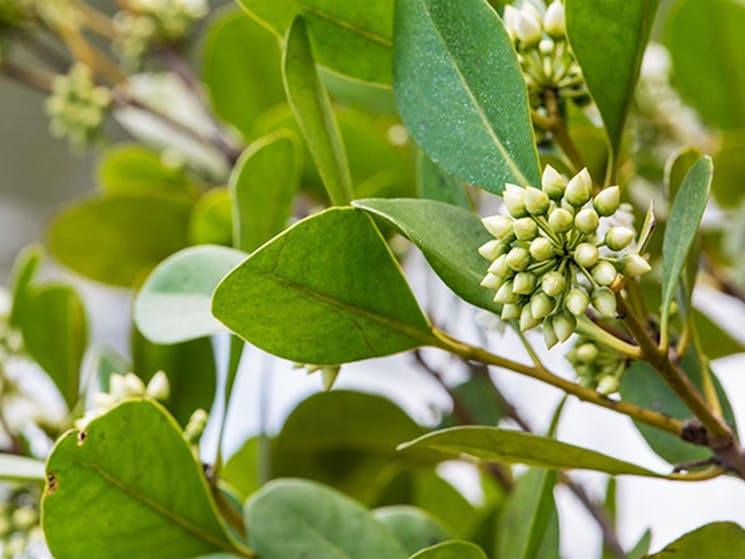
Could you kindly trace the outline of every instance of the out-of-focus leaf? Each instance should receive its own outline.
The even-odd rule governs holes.
[[[646,530],[637,543],[627,554],[628,559],[642,559],[647,556],[649,552],[651,541],[652,534],[650,530]]]
[[[482,549],[472,543],[463,541],[451,541],[442,543],[436,545],[412,555],[410,559],[487,559]]]
[[[419,195],[423,198],[451,204],[469,210],[473,210],[473,204],[468,194],[464,183],[446,172],[429,158],[424,152],[420,151],[417,161],[417,183]]]
[[[213,188],[200,197],[196,202],[191,213],[189,223],[189,242],[194,245],[207,244],[233,246],[233,235],[232,208],[230,196],[226,188]]]
[[[737,524],[730,522],[717,522],[708,524],[690,532],[673,542],[660,552],[649,556],[649,559],[711,559],[732,558],[745,556],[745,530]]]
[[[45,478],[45,467],[43,462],[35,459],[11,454],[0,453],[0,480],[7,481],[30,482],[42,482]]]
[[[259,451],[260,443],[258,437],[252,437],[245,442],[227,461],[221,471],[221,476],[237,493],[244,500],[260,487],[259,464]]]
[[[445,541],[452,538],[447,531],[438,521],[425,511],[411,506],[390,506],[376,509],[372,511],[374,518],[386,526],[393,534],[408,554],[413,554],[423,549]]]
[[[741,155],[745,150],[745,132],[739,130],[725,131],[721,136],[719,149],[713,155],[713,161],[716,171],[712,184],[712,195],[721,206],[728,208],[735,208],[742,202],[745,194],[745,159]]]

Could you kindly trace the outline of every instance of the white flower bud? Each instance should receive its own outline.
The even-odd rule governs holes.
[[[512,285],[512,281],[506,281],[497,291],[493,299],[495,303],[506,304],[514,304],[518,302],[518,296],[513,292]]]
[[[593,244],[589,243],[579,243],[574,251],[574,259],[577,264],[587,269],[592,268],[598,262],[599,254],[597,247]]]
[[[520,330],[525,331],[533,328],[540,324],[540,319],[536,319],[532,314],[531,309],[531,305],[525,305],[521,311],[519,322]]]
[[[531,297],[530,305],[531,315],[537,320],[541,320],[550,314],[555,309],[555,301],[544,293],[538,292]]]
[[[622,266],[623,274],[628,277],[632,277],[642,275],[650,271],[651,267],[645,258],[635,253],[625,255],[622,261]]]
[[[589,296],[582,290],[574,287],[568,294],[565,300],[565,306],[573,315],[578,316],[584,315],[589,305],[590,301]]]
[[[576,320],[574,316],[567,312],[561,312],[553,317],[552,325],[557,336],[560,342],[566,341],[573,333],[576,327]]]
[[[610,286],[615,280],[617,275],[617,271],[614,265],[606,261],[601,261],[592,269],[592,276],[595,282],[602,286]]]
[[[608,287],[600,287],[602,288],[595,289],[592,294],[592,303],[595,308],[601,315],[609,317],[615,317],[616,313],[616,299],[614,294]]]
[[[575,207],[580,207],[589,201],[592,195],[593,186],[591,177],[587,169],[588,168],[584,168],[576,175],[571,179],[567,185],[564,198],[570,204]]]
[[[505,27],[510,34],[511,37],[514,37],[517,27],[517,23],[520,16],[519,10],[514,7],[510,5],[506,5],[504,9],[503,16],[503,22]]]
[[[605,238],[605,243],[611,250],[618,251],[625,249],[632,241],[634,237],[634,231],[629,228],[620,226],[611,227],[606,233]]]
[[[599,379],[596,390],[599,393],[606,396],[610,395],[616,392],[620,386],[620,382],[618,378],[612,375],[605,375]]]
[[[593,209],[587,208],[578,212],[574,219],[575,228],[582,233],[587,234],[591,234],[595,232],[599,225],[599,216]]]
[[[130,372],[124,376],[124,384],[126,393],[126,397],[135,397],[144,395],[146,389],[145,385],[141,379],[135,374]]]
[[[101,392],[96,392],[93,397],[93,403],[96,409],[101,410],[106,410],[112,407],[116,402],[116,398],[112,394]]]
[[[599,352],[598,347],[593,343],[589,342],[583,344],[576,348],[576,356],[578,360],[586,364],[592,363],[598,358]]]
[[[526,217],[515,220],[513,224],[513,227],[515,235],[518,239],[528,241],[532,240],[538,236],[538,227],[535,221],[531,217]]]
[[[13,524],[16,529],[23,531],[28,531],[35,525],[38,519],[36,511],[32,508],[28,506],[22,506],[13,511],[11,518]]]
[[[517,272],[524,271],[530,263],[531,258],[527,250],[520,247],[513,247],[507,255],[507,262],[510,268]]]
[[[531,187],[527,187],[525,195],[525,206],[529,214],[537,216],[544,215],[548,210],[550,203],[548,195],[541,190]]]
[[[321,372],[323,385],[325,391],[329,391],[332,389],[335,382],[339,374],[340,370],[340,366],[339,365],[335,366],[326,366],[321,368]]]
[[[553,257],[555,253],[552,242],[546,238],[541,236],[534,239],[531,243],[529,248],[529,252],[532,258],[537,261],[544,261]]]
[[[563,197],[567,184],[563,176],[550,165],[546,165],[542,177],[541,186],[542,184],[542,189],[551,199],[556,201],[559,200]]]
[[[519,16],[517,17],[515,22],[516,26],[514,30],[516,36],[522,44],[524,48],[528,49],[537,46],[543,37],[543,33],[541,28],[540,19],[536,19],[533,14],[529,13],[524,9],[519,12]],[[530,5],[524,3],[524,7]]]
[[[160,370],[151,378],[147,385],[146,391],[146,395],[151,398],[156,400],[163,401],[168,399],[170,395],[170,384],[166,374],[164,371]]]
[[[127,391],[125,383],[124,375],[114,373],[110,375],[109,382],[109,393],[114,399],[119,400],[127,397]]]
[[[505,278],[498,276],[491,273],[487,273],[480,283],[481,286],[486,288],[493,289],[498,289],[502,284]]]
[[[502,252],[503,247],[501,242],[497,240],[490,240],[479,248],[478,251],[481,256],[487,260],[492,261],[496,259]]]
[[[510,215],[515,218],[520,218],[528,215],[525,205],[525,190],[517,185],[507,183],[505,186],[503,197],[504,203]]]
[[[513,281],[512,289],[515,294],[526,295],[530,294],[535,290],[536,280],[535,275],[530,272],[519,272],[514,276]]]
[[[566,280],[563,274],[555,270],[547,273],[543,277],[541,287],[545,294],[551,297],[556,297],[564,291],[566,287]]]
[[[566,30],[564,6],[560,0],[554,0],[547,8],[544,18],[544,28],[551,37],[558,39],[564,37]]]
[[[507,254],[502,254],[494,260],[492,264],[489,266],[488,271],[489,273],[503,278],[511,276],[513,273],[507,262]]]
[[[552,230],[558,233],[565,233],[571,229],[573,222],[573,214],[564,208],[557,208],[550,213],[548,221]]]
[[[540,52],[545,55],[549,55],[555,50],[555,45],[554,41],[550,38],[545,38],[540,41],[538,48]]]
[[[545,320],[542,326],[542,331],[546,348],[550,349],[557,344],[559,340],[554,330],[553,325],[553,321],[550,317]]]
[[[506,216],[500,215],[494,215],[481,219],[482,223],[489,233],[498,239],[503,239],[508,233],[512,232],[512,220]]]
[[[604,189],[596,195],[593,201],[593,205],[600,216],[606,217],[614,214],[618,210],[620,203],[620,190],[619,186],[612,186]]]
[[[503,304],[502,311],[500,317],[505,321],[518,319],[520,316],[523,308],[519,305],[513,303]]]

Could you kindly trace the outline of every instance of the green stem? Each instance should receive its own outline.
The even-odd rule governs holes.
[[[578,319],[577,333],[586,336],[605,345],[629,358],[636,359],[641,359],[641,350],[638,346],[632,345],[620,339],[609,332],[601,328],[584,316]]]
[[[223,439],[227,421],[229,405],[231,398],[233,388],[239,367],[245,344],[238,336],[231,335],[227,370],[223,404],[223,415],[221,421],[218,441],[217,456],[214,468],[216,478],[220,470],[223,462],[222,449]]]

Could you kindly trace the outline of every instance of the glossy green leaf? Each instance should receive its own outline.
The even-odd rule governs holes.
[[[647,556],[651,559],[711,559],[732,558],[745,556],[745,530],[737,524],[732,522],[714,522],[701,527],[686,534],[673,542],[660,552]]]
[[[260,441],[258,437],[251,437],[227,460],[221,471],[221,478],[227,482],[238,494],[240,498],[244,500],[260,487],[259,462]]]
[[[373,517],[387,527],[408,554],[413,554],[419,551],[452,538],[443,526],[427,512],[415,507],[399,505],[379,508],[372,511]]]
[[[284,36],[296,15],[300,14],[307,21],[318,63],[334,71],[360,80],[382,84],[391,84],[391,53],[393,26],[393,0],[377,0],[372,3],[361,3],[344,0],[238,0],[247,12],[280,37]]]
[[[111,196],[103,198],[91,198],[68,207],[54,219],[47,232],[47,242],[51,254],[63,264],[78,273],[100,282],[126,287],[131,287],[138,277],[171,254],[188,245],[187,231],[191,204],[177,199],[152,196]]]
[[[297,480],[280,480],[267,484],[250,499],[246,506],[246,523],[250,531],[251,546],[262,559],[287,559],[291,557],[302,557],[306,559],[327,559],[331,557],[342,559],[405,559],[407,555],[394,536],[365,509],[356,502],[333,490],[312,482]]]
[[[353,205],[384,219],[410,240],[421,250],[436,273],[454,292],[469,303],[496,313],[500,306],[493,302],[493,293],[480,285],[490,264],[478,254],[478,248],[493,238],[482,225],[478,216],[469,211],[450,204],[428,200],[406,199],[371,199],[354,201]]]
[[[668,326],[670,307],[678,285],[679,280],[695,237],[708,200],[713,171],[711,159],[705,156],[694,164],[686,175],[673,202],[665,232],[663,244],[663,264],[661,322],[661,329],[664,333]]]
[[[170,396],[164,403],[180,424],[185,426],[193,412],[199,408],[210,411],[215,397],[217,373],[215,357],[211,340],[206,337],[174,345],[159,345],[149,342],[135,329],[132,335],[133,368],[135,373],[147,383],[158,370],[163,370],[168,377],[170,388]]]
[[[232,331],[265,351],[296,362],[332,365],[391,354],[437,342],[393,256],[369,217],[363,211],[352,209],[332,209],[299,222],[254,253],[220,283],[213,297],[213,314]]]
[[[42,482],[45,478],[45,467],[43,462],[35,459],[11,454],[0,453],[0,480],[7,481],[32,482]]]
[[[477,461],[495,461],[505,463],[517,463],[557,470],[580,469],[594,470],[616,475],[634,475],[650,477],[662,477],[649,470],[621,460],[594,451],[533,434],[517,431],[505,430],[494,427],[466,426],[447,429],[431,433],[400,446],[400,450],[434,462],[466,456]]]
[[[304,477],[330,485],[364,502],[373,503],[382,487],[401,466],[402,461],[395,450],[398,444],[422,434],[424,430],[396,405],[381,396],[340,390],[316,394],[300,403],[288,417],[275,442],[271,468],[275,477]]]
[[[745,23],[745,5],[738,0],[711,0],[704,2],[697,0],[680,0],[674,5],[668,17],[665,40],[672,57],[676,85],[684,96],[697,110],[710,125],[726,129],[745,128],[745,38],[741,32]]]
[[[501,193],[506,182],[524,185],[540,185],[538,161],[528,107],[526,88],[511,41],[496,12],[483,0],[398,0],[396,4],[394,57],[394,90],[400,114],[416,141],[432,160],[457,177],[494,193]]]
[[[235,246],[247,252],[251,252],[284,229],[291,215],[294,195],[298,187],[299,176],[302,165],[302,155],[298,141],[292,131],[282,131],[261,138],[249,146],[238,161],[232,173],[230,181],[230,195],[233,201],[233,217]]]
[[[518,480],[512,493],[506,501],[499,520],[497,547],[497,556],[518,559],[537,559],[550,556],[558,550],[558,543],[551,529],[551,523],[557,521],[557,514],[553,496],[553,490],[556,480],[556,473],[540,469],[531,469]]]
[[[618,156],[623,128],[639,74],[642,58],[648,41],[659,0],[597,0],[590,2],[583,0],[566,0],[566,17],[567,33],[576,57],[582,69],[585,80],[602,116],[614,156]]]
[[[488,559],[481,548],[471,543],[463,541],[450,541],[436,545],[412,555],[410,559]]]
[[[103,152],[98,165],[97,176],[100,190],[107,195],[158,195],[195,198],[196,190],[182,167],[168,167],[161,156],[142,145],[125,143],[116,145]]]
[[[194,205],[189,220],[189,242],[194,245],[207,244],[229,246],[233,246],[233,223],[231,198],[226,188],[213,188],[201,196]]]
[[[326,89],[320,81],[306,27],[304,20],[297,18],[288,32],[282,66],[286,94],[308,147],[319,171],[330,199],[334,204],[341,205],[348,203],[353,197],[350,171],[345,149]]]
[[[214,110],[220,118],[240,131],[245,138],[252,138],[252,128],[257,117],[266,109],[284,100],[280,66],[280,49],[276,39],[259,24],[240,11],[232,7],[222,11],[210,24],[205,35],[203,50],[202,76]]]
[[[59,559],[75,559],[83,557],[178,559],[219,551],[236,551],[219,518],[202,469],[172,418],[158,405],[146,400],[130,400],[119,405],[104,415],[90,422],[84,433],[70,431],[57,442],[47,462],[47,485],[42,503],[42,523],[47,543],[52,554]]]
[[[211,299],[216,286],[226,274],[248,256],[240,251],[219,246],[205,245],[185,249],[167,258],[154,269],[136,296],[134,308],[134,321],[141,333],[152,342],[162,344],[179,343],[225,331],[224,327],[211,315]]]
[[[468,194],[464,183],[446,172],[429,158],[425,153],[420,151],[417,162],[417,182],[419,195],[423,198],[451,204],[469,210],[473,210],[473,204]]]

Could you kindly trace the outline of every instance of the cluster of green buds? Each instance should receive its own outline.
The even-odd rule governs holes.
[[[1,557],[9,559],[24,556],[37,556],[29,554],[32,547],[37,547],[43,543],[43,535],[39,523],[39,513],[37,504],[39,500],[38,490],[19,485],[1,496],[0,509],[0,542],[2,542],[2,552]]]
[[[140,65],[145,54],[151,45],[177,43],[183,40],[190,32],[195,22],[208,14],[209,8],[207,0],[127,0],[126,9],[115,14],[114,23],[117,34],[115,46],[126,68],[135,69]]]
[[[115,373],[110,376],[108,392],[98,392],[93,397],[94,407],[86,412],[83,416],[75,422],[76,428],[83,431],[91,420],[103,414],[125,399],[145,397],[161,401],[167,400],[170,395],[170,385],[166,374],[162,371],[158,371],[150,380],[147,385],[138,376],[131,372],[124,374]]]
[[[581,385],[595,390],[604,395],[610,395],[618,390],[620,383],[620,378],[626,366],[626,361],[619,353],[608,347],[580,335],[566,357],[571,364],[577,375]]]
[[[46,102],[46,110],[50,118],[50,132],[57,137],[67,137],[74,148],[81,149],[91,144],[100,137],[106,113],[112,103],[112,95],[108,88],[95,84],[92,70],[84,64],[76,63],[70,69],[68,74],[58,76],[53,80],[52,93]]]
[[[588,171],[584,169],[568,181],[548,164],[543,174],[541,189],[507,184],[504,193],[504,205],[509,215],[493,215],[482,220],[485,227],[495,238],[479,248],[479,253],[492,263],[480,285],[496,291],[493,301],[502,304],[501,319],[519,321],[520,330],[526,331],[541,324],[546,344],[549,348],[569,338],[576,328],[576,317],[583,315],[591,305],[601,316],[614,317],[616,313],[616,297],[610,287],[622,276],[633,277],[650,271],[649,263],[637,253],[629,250],[636,233],[626,226],[607,226],[620,207],[620,190],[618,186],[607,187],[593,197],[593,183]]]
[[[504,23],[514,42],[528,90],[532,108],[544,110],[544,92],[551,90],[561,99],[570,99],[580,105],[588,105],[590,98],[580,67],[573,55],[566,37],[565,12],[564,6],[560,0],[553,0],[547,7],[540,1],[523,0],[520,8],[507,5],[504,11]]]

